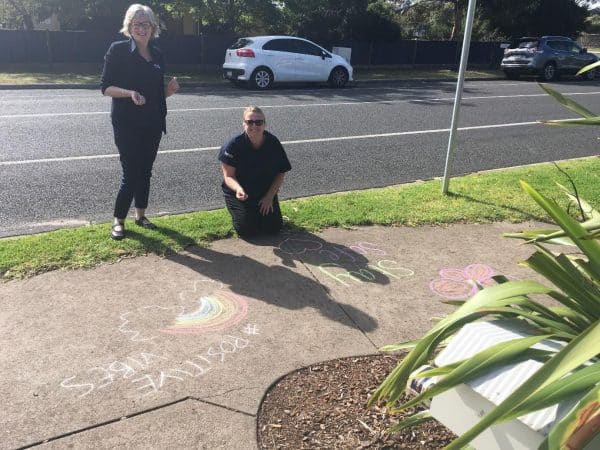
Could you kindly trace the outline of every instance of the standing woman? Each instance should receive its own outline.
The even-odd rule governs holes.
[[[291,170],[291,166],[281,143],[274,135],[265,130],[266,121],[263,111],[255,106],[250,106],[243,111],[243,132],[234,137],[221,148],[219,154],[223,176],[222,187],[227,208],[232,217],[234,228],[241,237],[249,237],[259,234],[275,234],[282,228],[283,222],[277,195],[287,171]]]
[[[112,97],[111,117],[115,142],[119,152],[122,169],[122,179],[115,203],[113,225],[111,229],[111,238],[118,240],[122,239],[125,233],[124,222],[133,201],[135,209],[135,224],[144,228],[151,229],[155,227],[145,216],[148,201],[151,173],[162,135],[166,130],[166,98],[176,93],[179,88],[176,78],[171,79],[165,88],[164,82],[165,66],[163,55],[151,40],[159,35],[158,23],[151,9],[147,6],[133,3],[126,12],[120,32],[130,39],[112,43],[106,54],[101,81],[102,94]]]

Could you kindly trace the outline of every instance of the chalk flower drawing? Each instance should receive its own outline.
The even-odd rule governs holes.
[[[248,310],[248,304],[244,298],[225,289],[222,283],[209,279],[201,279],[194,282],[192,290],[180,292],[179,296],[180,304],[172,305],[153,305],[145,306],[120,314],[121,324],[118,328],[120,332],[129,335],[130,340],[136,342],[150,341],[159,337],[160,333],[198,335],[228,329],[237,324],[246,317]],[[208,294],[202,295],[201,292],[207,292],[206,283],[208,283]]]
[[[493,269],[487,265],[476,263],[467,266],[463,269],[451,268],[444,268],[439,271],[440,278],[434,280],[430,282],[430,289],[438,295],[447,299],[458,300],[467,299],[478,291],[477,284],[484,285],[488,285],[493,282],[492,278],[495,274]]]

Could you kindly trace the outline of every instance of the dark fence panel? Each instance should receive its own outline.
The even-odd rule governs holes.
[[[221,65],[224,63],[225,51],[237,39],[235,35],[222,33],[202,34],[202,59],[201,64],[212,65]]]
[[[164,53],[167,64],[200,64],[201,62],[202,48],[200,36],[160,36],[157,41],[157,45]]]
[[[391,43],[385,42],[371,45],[372,50],[369,64],[378,65],[392,64],[397,65],[414,64],[415,55],[416,41],[406,41],[392,42]]]
[[[459,55],[460,51],[459,42],[455,41],[416,41],[415,60],[415,64],[424,64],[431,65],[433,64],[448,65],[456,64],[459,60]]]
[[[0,30],[0,63],[101,63],[110,43],[125,38],[114,33],[60,31],[56,32],[38,31]],[[351,63],[356,66],[369,65],[458,65],[462,43],[455,41],[429,41],[403,40],[395,42],[359,42],[347,40],[333,43],[319,43],[329,50],[334,46],[348,47],[352,48]],[[158,44],[165,52],[167,64],[222,65],[225,51],[235,39],[234,35],[219,33],[204,34],[199,36],[186,36],[164,33],[158,40]],[[502,56],[502,51],[496,42],[472,42],[469,54],[469,63],[498,66]]]
[[[26,32],[14,30],[0,30],[0,62],[13,63],[22,63],[31,62],[40,63],[49,62],[48,55],[47,32],[43,31],[38,31]]]
[[[490,66],[499,65],[503,55],[503,51],[498,42],[472,42],[470,46],[468,62],[472,64],[490,64]]]
[[[53,32],[49,33],[51,46],[50,47],[50,58],[53,63],[88,63],[101,62],[111,42],[124,39],[124,36],[113,33],[81,32],[65,31],[67,32]]]

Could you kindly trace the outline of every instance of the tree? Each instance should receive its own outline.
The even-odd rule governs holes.
[[[271,32],[281,27],[281,10],[270,0],[172,0],[164,2],[158,2],[172,17],[181,17],[185,14],[190,14],[198,20],[200,30],[205,32],[210,31],[235,33],[241,34]]]
[[[356,15],[352,20],[351,27],[352,38],[361,41],[394,41],[401,38],[401,29],[398,15],[389,4],[384,0],[377,0],[370,3],[364,13]]]
[[[282,10],[285,23],[285,33],[302,36],[325,45],[344,39],[369,40],[393,40],[400,37],[400,27],[397,14],[387,0],[290,0],[284,2]]]
[[[7,17],[5,18],[7,27],[22,28],[26,30],[34,30],[34,21],[32,16],[33,6],[34,2],[26,0],[8,0],[9,9],[7,13]]]
[[[452,10],[452,28],[449,36],[449,40],[459,40],[463,20],[468,2],[468,0],[406,0],[399,6],[403,11],[407,11],[413,7],[418,6],[424,7],[431,12],[438,10],[446,6],[450,6]]]
[[[506,38],[514,38],[529,35],[535,36],[548,35],[561,35],[575,37],[585,28],[585,20],[588,14],[587,8],[579,5],[576,0],[530,0],[526,2],[514,2],[507,0],[481,0],[481,6],[478,17],[488,32],[500,34]]]

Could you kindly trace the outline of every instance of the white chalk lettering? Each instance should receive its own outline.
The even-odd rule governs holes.
[[[215,360],[224,363],[228,355],[232,355],[247,347],[251,341],[243,337],[232,335],[223,335],[215,345],[211,346],[202,354],[196,355],[181,362],[171,361],[166,357],[146,352],[142,352],[134,356],[128,356],[120,360],[113,361],[103,366],[97,366],[87,369],[83,375],[71,376],[62,380],[59,385],[64,389],[76,390],[78,398],[84,397],[95,391],[106,388],[118,381],[124,381],[136,385],[136,391],[142,391],[143,396],[155,393],[172,383],[179,383],[205,375],[213,369]],[[258,326],[254,324],[246,324],[242,331],[247,335],[259,335]]]
[[[69,389],[87,388],[87,390],[78,396],[79,398],[83,397],[87,395],[94,390],[94,384],[92,383],[74,384],[69,384],[70,381],[76,378],[76,376],[73,376],[61,381],[60,386],[64,388]]]
[[[113,383],[114,379],[114,376],[112,372],[107,369],[103,367],[94,367],[90,369],[89,368],[88,373],[90,373],[95,370],[103,373],[107,375],[99,381],[101,382],[105,380],[109,380],[107,382],[96,387],[96,389],[100,389],[105,387]]]
[[[361,280],[352,273],[354,272],[347,271],[344,273],[335,274],[325,268],[330,268],[335,267],[344,269],[338,264],[332,263],[324,263],[319,266],[320,271],[332,278],[336,281],[340,283],[345,286],[349,286],[349,284],[345,282],[342,278],[347,278],[360,284],[362,284]]]
[[[144,385],[138,387],[137,390],[143,390],[141,389],[151,388],[151,390],[143,394],[143,396],[158,392],[158,388],[156,384],[152,378],[151,375],[146,374],[141,377],[133,380],[132,379],[132,383],[136,383],[140,381],[146,380],[148,383]]]
[[[377,279],[376,272],[380,273],[396,279],[414,275],[414,271],[400,266],[398,262],[390,260],[382,260],[374,264],[368,264],[364,267],[360,267],[353,270],[348,270],[336,263],[324,263],[319,266],[320,271],[346,287],[350,285],[344,280],[350,280],[362,285],[363,280],[370,281],[374,281]],[[340,273],[334,273],[333,268],[338,268],[344,271]]]
[[[382,273],[389,276],[396,278],[412,276],[414,275],[414,271],[410,269],[402,267],[396,266],[399,264],[395,261],[389,260],[380,260],[376,266],[369,265],[367,266]],[[398,274],[394,274],[390,272],[388,272],[394,270],[399,272]]]

